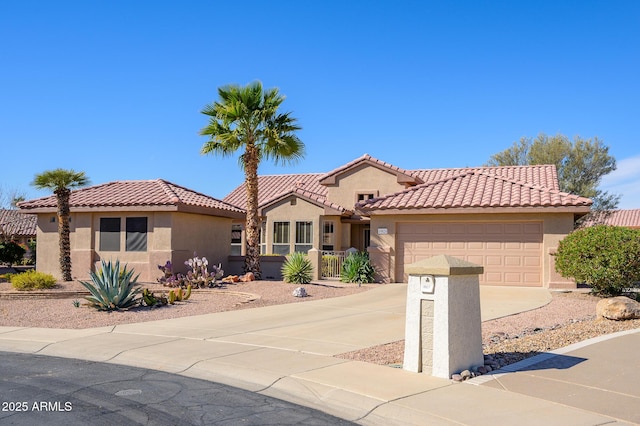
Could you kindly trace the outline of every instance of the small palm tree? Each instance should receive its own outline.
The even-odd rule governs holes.
[[[275,87],[264,91],[261,82],[253,82],[246,86],[229,85],[218,89],[219,100],[206,106],[201,112],[210,117],[208,125],[201,130],[200,134],[211,138],[202,146],[201,153],[229,156],[241,149],[245,151],[239,156],[239,163],[245,174],[245,184],[247,197],[246,210],[246,242],[245,271],[254,273],[255,277],[260,278],[259,220],[258,213],[258,167],[261,160],[273,160],[276,164],[296,161],[304,156],[304,145],[294,133],[301,128],[295,124],[297,120],[288,113],[278,113],[278,109],[285,99]]]
[[[36,175],[31,185],[39,189],[50,189],[55,193],[57,204],[57,211],[59,242],[60,251],[59,258],[62,277],[63,281],[71,281],[70,232],[69,222],[70,214],[70,205],[69,201],[71,192],[70,188],[74,188],[87,185],[89,181],[84,172],[76,172],[73,170],[58,169],[50,170]]]

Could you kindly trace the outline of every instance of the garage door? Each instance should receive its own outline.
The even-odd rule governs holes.
[[[479,223],[445,222],[441,223],[398,223],[397,228],[396,244],[397,254],[396,281],[407,282],[407,277],[404,272],[405,265],[436,255],[446,254],[484,266],[484,273],[480,277],[480,284],[514,286],[542,286],[542,222]]]

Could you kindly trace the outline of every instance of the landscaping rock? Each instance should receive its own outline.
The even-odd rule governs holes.
[[[223,283],[235,283],[239,281],[239,277],[236,275],[230,275],[226,277],[225,277],[220,281]]]
[[[244,282],[250,282],[255,280],[255,277],[253,273],[251,272],[247,272],[246,274],[240,277],[239,276],[239,281]]]
[[[640,303],[624,296],[619,296],[611,298],[605,299],[598,302],[596,306],[596,314],[598,318],[604,318],[612,320],[621,320],[636,319],[640,318]]]
[[[305,288],[301,287],[295,288],[292,294],[296,297],[307,297],[308,295]]]

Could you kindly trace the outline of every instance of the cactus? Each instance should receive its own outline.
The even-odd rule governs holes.
[[[155,306],[158,302],[156,298],[154,296],[152,292],[151,293],[147,287],[143,291],[143,300],[146,305],[150,307]]]
[[[170,290],[168,294],[168,303],[172,305],[174,304],[177,299],[174,290]]]
[[[187,289],[185,295],[183,296],[183,300],[185,301],[189,299],[191,294],[192,289],[192,285],[190,283],[187,287]]]

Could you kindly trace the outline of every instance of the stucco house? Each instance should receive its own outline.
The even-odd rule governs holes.
[[[229,240],[233,220],[242,220],[246,214],[242,209],[225,202],[158,178],[157,180],[117,181],[71,191],[70,202],[71,221],[70,228],[72,271],[73,279],[87,279],[90,271],[95,271],[101,260],[119,260],[140,273],[140,281],[155,281],[161,274],[156,265],[164,265],[168,259],[175,265],[177,270],[186,269],[184,262],[196,252],[200,256],[206,256],[213,264],[220,262],[224,265],[230,253]],[[55,195],[22,202],[18,206],[22,211],[37,215],[37,269],[60,278],[59,257]]]
[[[555,272],[553,256],[559,241],[574,229],[574,220],[590,212],[591,199],[560,192],[555,167],[550,165],[419,170],[406,170],[369,156],[365,155],[327,173],[296,174],[259,176],[259,213],[263,220],[261,231],[261,249],[263,254],[285,254],[295,251],[306,252],[312,248],[327,252],[343,251],[351,247],[368,251],[382,282],[406,282],[405,265],[438,254],[449,254],[484,266],[485,272],[480,278],[481,284],[513,286],[537,286],[567,289],[576,285]],[[232,253],[243,254],[244,238],[241,222],[237,221],[233,226]],[[222,200],[245,209],[245,191],[243,183]]]

